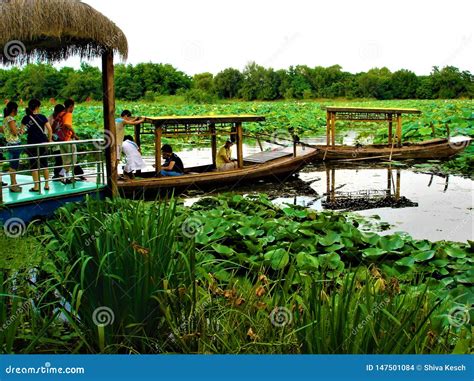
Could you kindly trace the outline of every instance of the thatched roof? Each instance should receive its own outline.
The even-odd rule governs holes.
[[[92,58],[101,56],[104,51],[112,51],[119,54],[125,60],[128,53],[128,44],[124,33],[110,20],[87,4],[77,0],[0,0],[0,64],[12,64],[39,60],[52,62],[62,60],[74,55],[78,55],[82,58]]]

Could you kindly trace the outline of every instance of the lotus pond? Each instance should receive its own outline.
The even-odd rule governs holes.
[[[381,235],[373,231],[373,222],[353,213],[318,211],[295,205],[275,205],[265,194],[243,195],[233,193],[204,197],[187,207],[179,200],[145,202],[124,200],[88,201],[80,205],[70,205],[58,211],[55,219],[31,225],[23,238],[2,237],[2,284],[0,307],[3,325],[0,335],[1,352],[11,353],[469,353],[472,349],[472,292],[474,243],[435,242],[414,239],[407,234]]]

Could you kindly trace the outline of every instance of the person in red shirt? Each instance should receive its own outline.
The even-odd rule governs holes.
[[[77,140],[77,136],[73,128],[73,115],[75,104],[72,99],[67,99],[64,103],[65,110],[57,116],[61,120],[59,130],[59,141],[66,141]],[[75,145],[61,145],[60,149],[62,160],[67,177],[70,172],[74,173],[74,166],[76,165],[77,159],[76,153],[77,149]],[[66,179],[62,182],[66,183],[70,183],[73,181],[69,179]],[[72,177],[75,175],[73,173]]]

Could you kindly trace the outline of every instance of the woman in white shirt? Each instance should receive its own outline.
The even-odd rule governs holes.
[[[133,178],[133,172],[135,171],[145,169],[146,165],[144,161],[140,152],[140,149],[137,144],[133,141],[133,137],[127,134],[124,138],[122,146],[122,150],[126,157],[126,164],[124,170],[124,174],[125,178]]]
[[[7,147],[13,147],[21,145],[20,137],[24,132],[17,125],[15,119],[18,113],[18,105],[14,102],[9,102],[4,110],[4,118],[2,131],[7,142]],[[16,173],[18,171],[20,162],[21,148],[12,148],[7,151],[9,156],[9,169],[11,182],[9,189],[11,193],[22,193],[22,188],[17,184]]]

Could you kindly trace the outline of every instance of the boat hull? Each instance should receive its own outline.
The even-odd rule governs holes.
[[[296,157],[288,157],[280,158],[264,164],[252,165],[244,166],[244,168],[230,171],[220,172],[192,173],[177,177],[160,177],[146,178],[129,181],[119,181],[118,184],[119,191],[126,196],[137,196],[152,193],[156,193],[162,190],[176,190],[181,191],[189,189],[206,189],[224,186],[235,186],[261,180],[268,180],[283,181],[287,178],[295,174],[306,165],[314,161],[314,157],[317,153],[317,149],[305,148],[306,153],[301,153]]]
[[[469,146],[471,140],[467,140],[460,143],[454,143],[450,142],[446,139],[439,139],[420,143],[403,145],[402,147],[396,147],[392,148],[385,145],[371,145],[358,147],[354,146],[341,146],[329,147],[324,145],[316,146],[319,150],[314,157],[314,161],[336,161],[343,160],[347,161],[368,160],[384,160],[391,159],[396,161],[403,160],[438,160],[447,159],[460,153]]]

